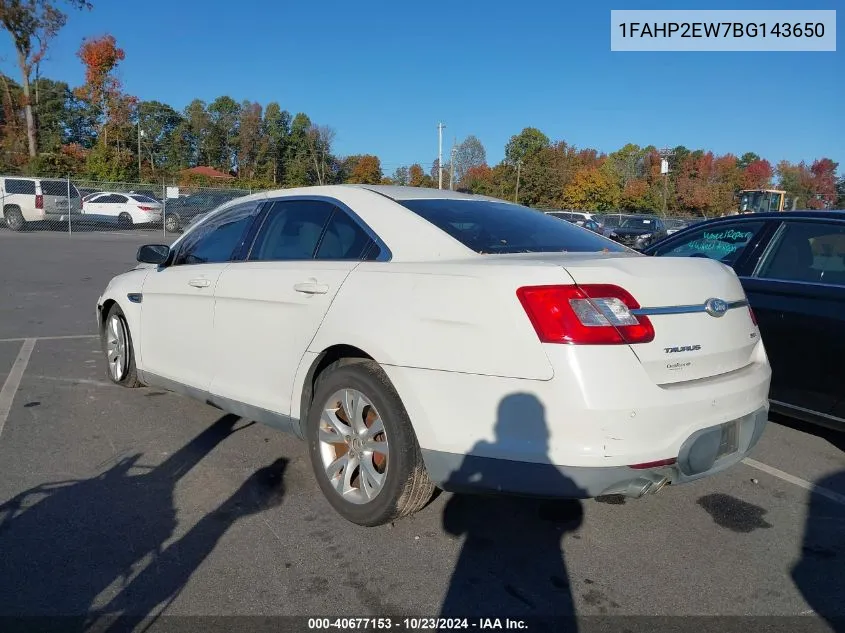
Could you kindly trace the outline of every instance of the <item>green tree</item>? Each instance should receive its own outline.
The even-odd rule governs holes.
[[[312,125],[310,118],[303,113],[299,113],[292,119],[288,141],[285,148],[285,171],[284,186],[289,187],[305,186],[312,185],[316,181],[311,163],[311,154],[307,135]]]
[[[184,121],[182,116],[169,105],[156,101],[146,101],[138,103],[137,114],[141,137],[141,149],[142,157],[148,157],[151,170],[162,169],[168,167],[170,156],[170,150],[176,142],[175,136],[183,131],[182,125]],[[176,168],[184,166],[177,153]]]
[[[264,177],[276,184],[284,181],[285,161],[287,154],[287,146],[290,134],[291,116],[289,112],[282,110],[278,103],[272,102],[265,107],[264,118],[264,133],[267,139],[267,154],[262,171]]]
[[[505,161],[511,164],[515,164],[519,161],[523,161],[528,157],[538,152],[542,149],[550,145],[549,138],[538,129],[531,127],[526,127],[517,135],[512,136],[505,148]]]
[[[221,96],[209,104],[207,109],[210,125],[208,140],[208,149],[211,165],[227,173],[233,170],[237,164],[238,128],[240,113],[240,105],[228,96]]]
[[[745,152],[738,160],[738,167],[742,170],[746,169],[753,163],[760,161],[761,157],[755,153],[751,152]]]

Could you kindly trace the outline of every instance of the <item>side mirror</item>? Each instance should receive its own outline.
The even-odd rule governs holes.
[[[170,253],[170,246],[159,244],[148,244],[140,247],[137,253],[136,260],[142,263],[160,265],[164,263],[168,260]]]

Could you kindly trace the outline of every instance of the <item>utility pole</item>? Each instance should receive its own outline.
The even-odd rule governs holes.
[[[442,189],[442,134],[442,130],[446,127],[441,121],[438,124],[438,188]]]
[[[661,160],[661,173],[663,176],[663,204],[662,213],[663,217],[666,217],[667,211],[668,185],[668,180],[669,164],[668,159],[673,155],[673,151],[669,147],[658,150]]]
[[[515,203],[518,203],[519,186],[520,182],[521,168],[521,160],[517,160],[517,179],[516,183],[515,200],[514,198]]]
[[[141,123],[139,114],[138,125],[138,177],[139,183],[141,180],[141,165],[142,161],[141,146],[141,140],[143,133],[140,123]]]
[[[453,145],[451,150],[450,171],[450,179],[449,186],[450,190],[454,190],[454,180],[455,162],[455,158],[457,150],[456,143],[456,139],[453,139]]]

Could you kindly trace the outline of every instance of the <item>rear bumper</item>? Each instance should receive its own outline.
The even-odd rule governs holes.
[[[719,473],[741,461],[754,448],[764,431],[768,417],[768,407],[762,408],[737,420],[739,427],[738,450],[717,459],[721,425],[698,430],[683,443],[675,464],[647,469],[635,469],[627,466],[605,467],[582,467],[454,454],[437,451],[423,451],[430,478],[447,491],[462,492],[512,494],[550,498],[590,498],[609,495],[637,497],[656,491],[668,484],[678,485]]]
[[[559,496],[555,491],[575,490],[582,497],[602,495],[641,477],[665,478],[679,484],[722,471],[743,458],[757,442],[766,424],[771,371],[762,343],[755,348],[752,363],[742,369],[719,376],[662,386],[654,383],[638,363],[628,362],[609,346],[556,346],[548,352],[556,371],[552,380],[530,380],[426,370],[382,365],[399,394],[413,424],[430,476],[441,487]],[[716,430],[733,421],[739,425],[735,452],[718,460],[708,458]],[[633,469],[628,466],[676,458],[676,465],[646,470]]]

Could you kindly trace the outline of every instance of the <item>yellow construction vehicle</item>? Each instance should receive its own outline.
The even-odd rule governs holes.
[[[739,192],[739,204],[738,213],[745,213],[781,212],[785,210],[790,210],[790,202],[786,197],[786,191],[771,189],[755,189],[753,190],[743,190]]]

